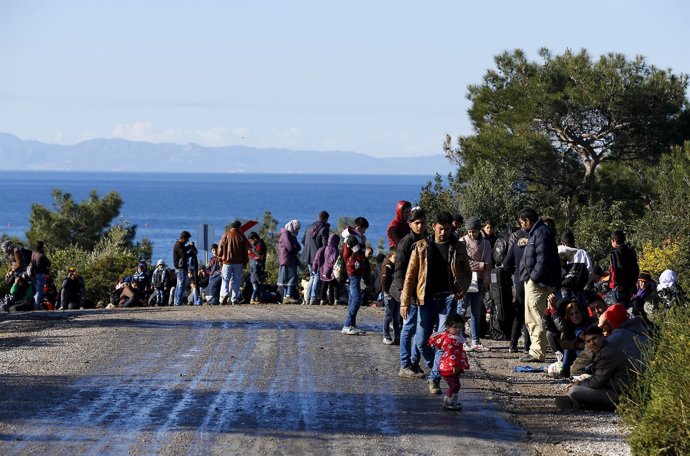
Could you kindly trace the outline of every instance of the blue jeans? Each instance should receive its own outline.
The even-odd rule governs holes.
[[[318,300],[320,287],[321,282],[318,271],[315,273],[312,272],[309,280],[307,298],[308,296],[309,301],[314,301]]]
[[[348,311],[344,324],[344,326],[356,326],[356,316],[361,304],[362,293],[361,292],[361,276],[353,275],[349,277],[349,288]]]
[[[230,288],[232,288],[231,301],[232,304],[237,304],[240,293],[240,287],[242,276],[243,264],[223,264],[221,271],[222,281],[220,294],[221,302],[230,292]]]
[[[35,299],[35,309],[37,310],[42,309],[43,293],[43,289],[46,279],[46,274],[38,273],[35,278],[35,288],[36,292],[34,297]]]
[[[424,305],[419,306],[419,311],[417,327],[415,338],[415,344],[424,358],[427,366],[431,371],[429,379],[440,380],[441,376],[438,370],[438,363],[441,353],[433,348],[428,346],[427,342],[433,331],[436,324],[438,324],[438,331],[445,331],[445,320],[455,307],[456,302],[453,294],[444,293],[433,297],[426,297]]]
[[[419,306],[413,303],[408,308],[408,315],[402,323],[400,338],[400,354],[401,368],[406,368],[418,364],[420,360],[420,353],[414,341],[417,327],[418,312]]]
[[[467,309],[470,308],[470,321],[471,339],[473,343],[479,342],[481,335],[481,327],[482,319],[485,319],[486,313],[483,300],[484,298],[484,293],[482,284],[479,284],[479,291],[474,293],[466,293],[458,310],[458,313],[464,317]]]
[[[176,275],[176,283],[174,301],[174,305],[177,306],[183,304],[183,297],[186,290],[187,284],[187,270],[183,269],[175,269]]]
[[[384,304],[385,308],[384,313],[383,331],[384,337],[393,339],[395,341],[399,341],[401,329],[400,303],[391,296],[389,295],[384,295]],[[391,322],[393,327],[393,337],[391,337],[390,328]]]

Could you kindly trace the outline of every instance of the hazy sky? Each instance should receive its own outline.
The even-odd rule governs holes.
[[[170,1],[0,1],[0,131],[44,142],[70,144],[96,137],[115,137],[156,142],[197,143],[209,146],[231,145],[353,151],[379,156],[440,154],[444,134],[466,134],[472,131],[466,113],[469,104],[465,97],[468,84],[478,83],[496,55],[506,49],[522,48],[534,59],[540,46],[555,50],[587,48],[594,57],[610,51],[644,55],[654,65],[690,74],[690,41],[687,32],[690,15],[690,1],[581,0],[387,1]]]

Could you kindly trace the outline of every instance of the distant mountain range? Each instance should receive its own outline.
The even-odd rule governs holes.
[[[10,134],[0,132],[0,170],[99,171],[221,173],[294,173],[317,174],[399,174],[420,175],[447,174],[457,169],[442,155],[395,158],[378,158],[353,152],[333,151],[310,151],[246,147],[247,146],[205,147],[195,144],[150,143],[129,141],[121,139],[93,139],[73,145],[58,145],[20,139]]]

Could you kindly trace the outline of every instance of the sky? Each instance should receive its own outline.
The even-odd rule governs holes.
[[[593,57],[610,52],[644,56],[655,66],[690,74],[690,41],[686,33],[690,12],[688,0],[566,0],[388,1],[380,0],[262,1],[156,1],[64,1],[0,0],[0,130],[23,139],[70,145],[92,138],[122,138],[131,140],[219,146],[238,145],[289,149],[352,151],[380,157],[442,154],[443,137],[471,134],[467,85],[478,84],[498,53],[519,48],[535,59],[541,46],[560,54],[566,49],[587,49]]]

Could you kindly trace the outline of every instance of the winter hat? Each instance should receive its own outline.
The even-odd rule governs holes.
[[[165,264],[163,260],[164,259],[159,259],[156,264],[158,265],[156,266],[163,265]]]
[[[653,280],[649,271],[644,270],[642,271],[641,271],[639,275],[638,280],[646,282],[649,282]]]
[[[628,312],[623,304],[618,303],[610,306],[604,313],[606,319],[610,325],[613,331],[626,321],[628,320]]]
[[[471,217],[466,220],[465,225],[465,229],[468,230],[480,230],[481,228],[481,223],[479,219],[475,217]]]

